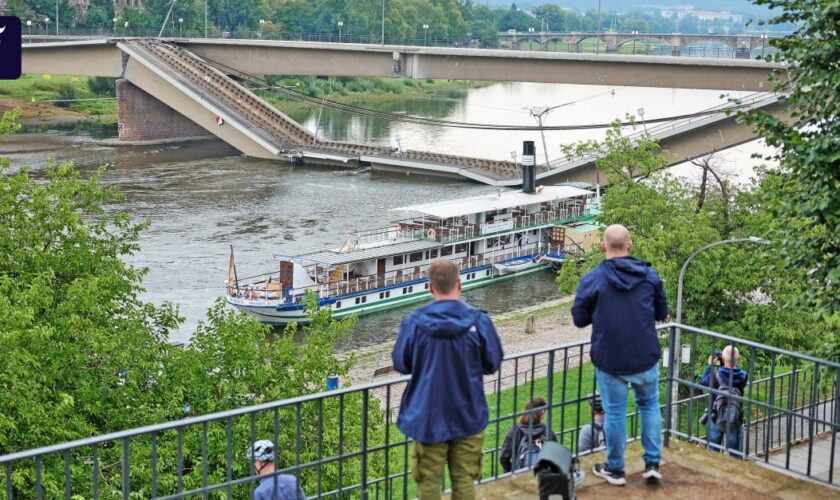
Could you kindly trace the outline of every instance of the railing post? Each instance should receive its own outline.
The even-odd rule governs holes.
[[[129,452],[129,438],[124,438],[122,441],[122,455],[121,459],[122,465],[122,496],[124,500],[128,500],[130,497],[130,475]]]
[[[367,498],[367,470],[368,426],[368,424],[369,389],[365,388],[363,392],[361,422],[361,430],[362,434],[361,439],[361,476],[360,480],[361,486],[361,499],[364,500]]]
[[[674,326],[669,328],[669,359],[666,383],[666,432],[664,438],[664,446],[669,447],[671,435],[674,431],[672,423],[672,414],[673,394],[675,355],[676,346],[675,345],[675,337],[676,331]]]

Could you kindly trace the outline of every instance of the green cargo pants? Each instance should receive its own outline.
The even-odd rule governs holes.
[[[436,500],[441,498],[444,473],[444,465],[448,463],[450,477],[453,491],[451,496],[451,500],[473,500],[475,496],[475,481],[480,478],[482,469],[481,465],[484,435],[483,431],[478,434],[468,437],[437,444],[424,444],[415,441],[412,454],[413,464],[413,476],[417,484],[418,489],[417,493],[420,500]]]

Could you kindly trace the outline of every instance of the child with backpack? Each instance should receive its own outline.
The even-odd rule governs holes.
[[[737,366],[740,355],[738,349],[732,345],[728,345],[720,352],[710,357],[708,364],[700,380],[700,384],[721,391],[727,394],[715,394],[710,396],[712,400],[710,411],[701,417],[701,422],[707,426],[707,439],[710,449],[721,450],[724,436],[726,436],[726,449],[732,457],[741,457],[743,413],[742,403],[738,398],[743,396],[748,379],[748,373]],[[721,365],[718,369],[714,369],[715,364]]]
[[[548,430],[542,422],[546,414],[546,400],[538,396],[527,402],[524,409],[525,413],[507,434],[504,440],[500,457],[500,462],[504,472],[527,469],[536,464],[543,444],[547,441],[557,441],[556,436],[554,432]]]

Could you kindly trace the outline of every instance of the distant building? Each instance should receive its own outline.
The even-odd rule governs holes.
[[[741,23],[743,20],[743,16],[739,14],[735,14],[725,11],[721,12],[713,11],[699,11],[693,11],[693,15],[702,21],[712,21],[716,20],[729,21],[737,23]]]

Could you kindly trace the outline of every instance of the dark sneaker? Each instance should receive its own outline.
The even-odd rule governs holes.
[[[648,462],[646,462],[645,467],[643,474],[643,478],[649,481],[659,481],[662,477],[662,476],[659,470],[659,464]]]
[[[608,468],[606,464],[596,464],[593,468],[593,474],[606,480],[611,484],[621,486],[626,484],[626,481],[624,471],[614,471]]]

